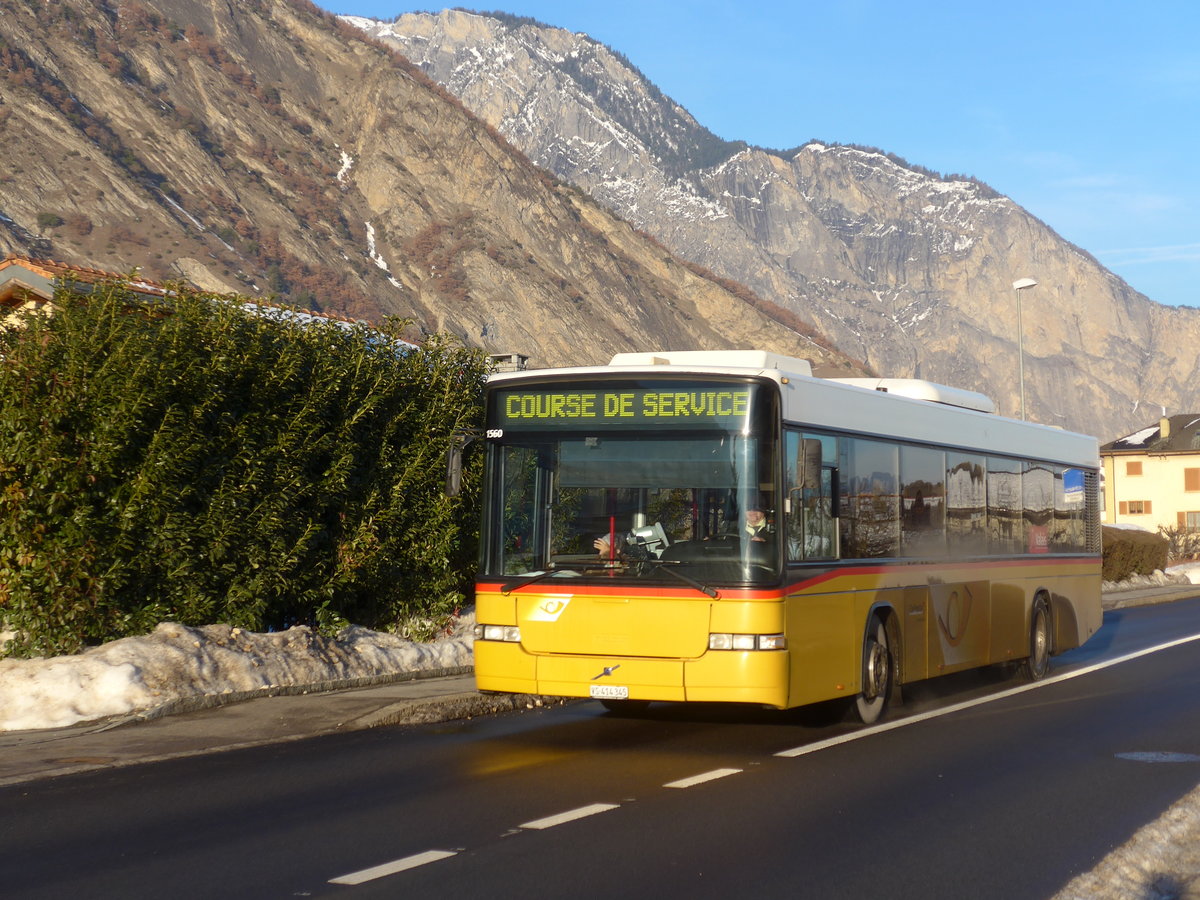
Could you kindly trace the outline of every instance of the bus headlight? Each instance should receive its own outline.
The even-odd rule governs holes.
[[[521,638],[519,626],[513,626],[482,624],[476,624],[473,629],[475,640],[483,640],[509,642],[520,642]]]
[[[782,634],[746,634],[713,633],[709,635],[708,647],[711,650],[786,650],[786,637]]]

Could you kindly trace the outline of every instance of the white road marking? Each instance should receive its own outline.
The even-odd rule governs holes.
[[[740,773],[744,770],[735,768],[721,768],[687,778],[671,782],[663,785],[666,788],[687,788],[731,775]]]
[[[432,850],[331,879],[328,883],[337,884],[356,885],[404,871],[456,855],[456,851]]]
[[[776,753],[780,757],[793,758],[817,752],[828,748],[964,710],[1075,678],[1157,652],[1200,640],[1200,633],[1171,641],[1055,676],[1036,682],[1008,689],[998,693],[889,722],[836,737]]]
[[[1148,752],[1124,752],[1115,754],[1116,758],[1133,761],[1152,763],[1161,763],[1200,762],[1200,755],[1189,753],[1162,751],[1150,751]]]
[[[619,804],[596,803],[548,817],[525,823],[519,826],[520,828],[541,830],[614,809],[619,808]]]

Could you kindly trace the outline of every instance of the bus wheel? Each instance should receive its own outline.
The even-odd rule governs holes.
[[[620,716],[633,717],[643,715],[647,710],[651,701],[645,700],[610,700],[600,700],[601,704],[610,712]]]
[[[893,667],[887,632],[882,619],[877,616],[872,616],[865,635],[862,666],[862,691],[855,700],[855,711],[862,722],[869,725],[879,721],[885,713],[893,687]]]
[[[1050,613],[1044,598],[1040,595],[1035,599],[1031,612],[1029,655],[1018,667],[1018,677],[1026,681],[1034,682],[1042,680],[1049,673],[1052,642]]]

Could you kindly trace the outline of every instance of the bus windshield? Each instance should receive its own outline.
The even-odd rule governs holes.
[[[501,414],[489,418],[488,482],[484,518],[483,575],[508,578],[530,576],[683,581],[702,588],[718,584],[767,583],[777,581],[780,557],[775,523],[777,504],[774,404],[760,385],[742,385],[752,399],[734,420],[688,422],[692,429],[643,419],[634,430],[625,423],[588,422],[537,421],[528,432]],[[651,389],[641,384],[636,392],[625,392],[641,402]],[[503,395],[491,403],[493,413],[507,406]]]

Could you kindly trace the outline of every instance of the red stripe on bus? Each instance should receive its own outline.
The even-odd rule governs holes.
[[[836,579],[877,576],[903,569],[909,574],[903,579],[908,586],[921,586],[911,581],[914,570],[944,571],[950,569],[975,571],[1019,568],[1046,569],[1094,568],[1100,565],[1100,557],[1051,557],[1044,557],[970,562],[908,563],[895,563],[868,565],[833,565],[795,581],[766,588],[717,587],[721,599],[777,599]],[[574,596],[641,596],[668,599],[696,599],[697,590],[685,588],[621,585],[600,585],[574,584],[564,589],[552,589],[544,582],[534,582],[528,586],[532,593],[550,594],[568,593]],[[500,592],[506,581],[478,581],[476,587],[479,592]],[[525,592],[523,588],[509,592],[518,595]]]

